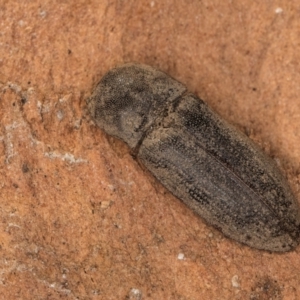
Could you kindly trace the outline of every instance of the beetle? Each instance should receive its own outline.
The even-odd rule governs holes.
[[[206,103],[188,91],[184,85],[164,73],[149,66],[133,63],[129,63],[117,67],[107,72],[97,85],[88,101],[88,109],[95,123],[108,134],[118,138],[127,143],[138,160],[172,193],[208,223],[222,231],[224,235],[251,247],[264,250],[282,252],[294,249],[299,243],[300,215],[298,205],[286,181],[273,161],[246,136],[225,121],[208,107]]]

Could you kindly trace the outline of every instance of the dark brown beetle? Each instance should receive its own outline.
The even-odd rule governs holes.
[[[203,101],[187,91],[185,86],[163,73],[148,66],[136,64],[126,64],[109,71],[98,84],[88,104],[90,112],[97,125],[107,133],[126,142],[136,155],[139,161],[170,191],[210,224],[220,229],[226,236],[255,248],[273,251],[287,251],[293,249],[299,242],[300,217],[298,206],[285,180],[280,173],[273,161],[264,154],[252,141],[223,120],[206,105]]]

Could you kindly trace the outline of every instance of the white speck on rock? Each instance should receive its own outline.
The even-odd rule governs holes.
[[[29,95],[30,94],[31,94],[35,92],[35,91],[34,87],[29,87],[27,91]]]
[[[87,162],[87,160],[80,158],[75,158],[74,155],[73,155],[69,153],[62,154],[55,152],[46,152],[44,155],[44,156],[49,158],[52,159],[58,158],[64,161],[66,161],[70,163],[83,163]]]
[[[57,115],[58,120],[61,121],[64,117],[64,112],[61,110],[59,110],[56,115]]]
[[[102,209],[106,209],[110,206],[111,202],[112,201],[102,201],[100,205],[100,206]]]
[[[16,93],[20,93],[22,90],[21,86],[17,84],[10,82],[8,84],[9,88],[15,92]]]
[[[40,9],[39,14],[41,18],[45,18],[47,15],[47,11],[43,10],[41,10]]]
[[[6,227],[12,227],[21,228],[18,224],[12,223],[8,223],[8,226]]]
[[[25,23],[23,20],[21,20],[18,22],[19,26],[23,27]]]
[[[142,293],[139,289],[133,288],[130,290],[129,299],[141,300],[142,298]]]
[[[44,281],[48,286],[56,291],[66,294],[71,294],[71,290],[65,288],[61,285],[56,283],[57,282],[50,283],[46,283],[48,282]]]
[[[81,119],[79,119],[74,122],[74,127],[75,129],[79,129],[81,125]]]
[[[234,275],[231,280],[232,286],[235,288],[239,288],[240,286],[239,279],[238,275]]]
[[[275,9],[275,13],[278,14],[282,13],[283,11],[284,10],[280,7],[278,7]]]
[[[179,261],[180,260],[184,260],[185,259],[185,255],[183,253],[179,253],[177,257]]]

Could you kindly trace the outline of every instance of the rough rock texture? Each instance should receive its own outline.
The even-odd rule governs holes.
[[[94,86],[106,71],[119,63],[135,61],[157,67],[182,82],[203,99],[226,120],[237,126],[263,147],[266,152],[275,159],[287,177],[296,197],[300,200],[300,110],[299,106],[300,78],[300,14],[298,1],[269,2],[229,1],[78,1],[58,1],[38,2],[2,1],[0,13],[0,218],[0,294],[3,299],[273,299],[300,299],[300,249],[281,255],[251,249],[229,240],[207,225],[168,192],[147,172],[139,167],[122,143],[106,135],[93,124],[86,112],[86,100]]]

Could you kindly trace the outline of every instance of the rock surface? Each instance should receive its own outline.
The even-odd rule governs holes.
[[[134,61],[150,65],[162,70],[185,84],[189,90],[197,94],[225,119],[242,130],[276,160],[287,178],[296,196],[300,200],[300,151],[299,144],[300,120],[299,97],[300,68],[299,35],[300,21],[297,1],[284,1],[281,7],[269,2],[195,1],[184,2],[174,1],[80,1],[73,2],[30,2],[9,1],[1,5],[0,18],[0,193],[1,199],[0,222],[0,292],[3,299],[246,299],[300,299],[300,267],[299,249],[283,255],[254,250],[225,238],[217,231],[208,226],[168,192],[130,156],[129,151],[121,142],[109,137],[94,125],[86,111],[86,101],[95,85],[105,72],[119,63]]]

